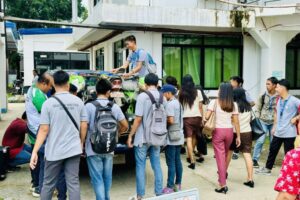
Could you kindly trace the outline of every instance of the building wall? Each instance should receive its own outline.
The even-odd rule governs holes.
[[[66,48],[67,41],[73,36],[69,34],[47,34],[43,35],[24,35],[23,38],[23,46],[24,78],[24,84],[25,86],[33,84],[32,83],[33,76],[32,71],[34,68],[34,51],[55,52],[77,52],[75,51],[69,51],[65,50]]]
[[[129,35],[133,34],[136,36],[137,42],[138,47],[144,49],[150,53],[153,57],[158,67],[158,75],[161,76],[162,74],[162,33],[144,32],[126,32],[110,40],[95,46],[93,50],[95,51],[103,47],[104,47],[104,62],[105,70],[110,70],[113,66],[113,46],[114,42],[124,38]],[[260,58],[261,48],[254,39],[250,36],[244,36],[243,65],[243,77],[245,81],[244,87],[251,95],[255,99],[259,94],[264,92],[260,89],[262,84],[264,87],[264,81],[261,81],[260,68],[261,63]],[[217,91],[215,90],[205,91],[210,96],[217,96]],[[125,62],[125,55],[124,60]]]
[[[260,76],[260,56],[261,48],[251,36],[244,36],[243,61],[243,69],[244,87],[250,94],[253,98],[255,98],[264,91],[260,91],[261,85],[264,85],[264,80],[263,82]]]
[[[7,73],[6,68],[6,55],[5,50],[6,52],[5,43],[5,38],[0,36],[0,118],[1,116],[1,112],[6,112],[7,110],[7,105],[6,86],[6,77]],[[4,33],[4,23],[2,22],[0,22],[0,32],[1,34]]]

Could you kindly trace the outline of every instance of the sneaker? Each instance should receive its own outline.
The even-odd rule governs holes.
[[[35,188],[33,184],[32,183],[29,189],[31,193],[32,192],[36,189]]]
[[[136,195],[133,196],[128,198],[128,200],[142,200],[142,197],[140,197]]]
[[[253,160],[253,167],[255,168],[259,168],[259,165],[257,161],[255,160]]]
[[[188,165],[188,169],[189,168],[193,170],[195,169],[195,163],[190,163],[192,164]]]
[[[182,190],[182,188],[181,184],[175,184],[174,189],[173,187],[174,192],[178,192]]]
[[[255,171],[256,174],[267,175],[271,175],[271,170],[264,167],[260,168],[260,169]]]
[[[38,198],[40,197],[40,192],[38,188],[36,187],[32,193],[32,196]]]
[[[184,154],[186,153],[186,151],[185,147],[181,147],[181,152],[179,153]]]
[[[203,157],[199,157],[201,158],[196,159],[196,162],[203,163],[205,159]]]
[[[232,158],[233,160],[237,160],[239,158],[239,154],[235,153],[233,153]]]
[[[175,191],[171,188],[165,187],[163,190],[163,194],[169,194],[174,192]]]

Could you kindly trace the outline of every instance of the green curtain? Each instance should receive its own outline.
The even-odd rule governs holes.
[[[286,78],[290,81],[291,87],[295,87],[294,71],[295,71],[294,67],[295,67],[294,65],[294,61],[295,57],[294,50],[292,49],[287,49],[286,54]],[[300,66],[299,67],[300,69]]]
[[[200,83],[200,60],[201,56],[200,55],[200,49],[198,48],[183,48],[183,75],[189,74],[192,76],[194,81],[196,85],[199,85]]]
[[[205,67],[204,71],[205,73],[204,87],[207,88],[217,88],[219,85],[221,81],[221,66],[222,59],[221,61],[222,54],[222,50],[217,48],[206,48],[205,51]]]
[[[239,49],[224,48],[224,67],[223,80],[228,82],[231,76],[235,76],[239,75],[240,58]]]
[[[181,48],[179,47],[163,47],[163,65],[164,75],[162,76],[175,76],[179,83],[181,82],[181,52],[180,54]]]

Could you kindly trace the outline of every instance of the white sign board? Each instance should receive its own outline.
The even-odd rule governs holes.
[[[198,189],[190,189],[192,190],[187,190],[173,193],[165,195],[149,198],[145,199],[148,200],[200,200]]]

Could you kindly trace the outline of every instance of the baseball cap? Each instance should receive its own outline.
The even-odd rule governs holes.
[[[167,84],[163,85],[163,87],[161,89],[161,90],[163,93],[170,92],[173,94],[176,94],[176,89],[173,85]]]

